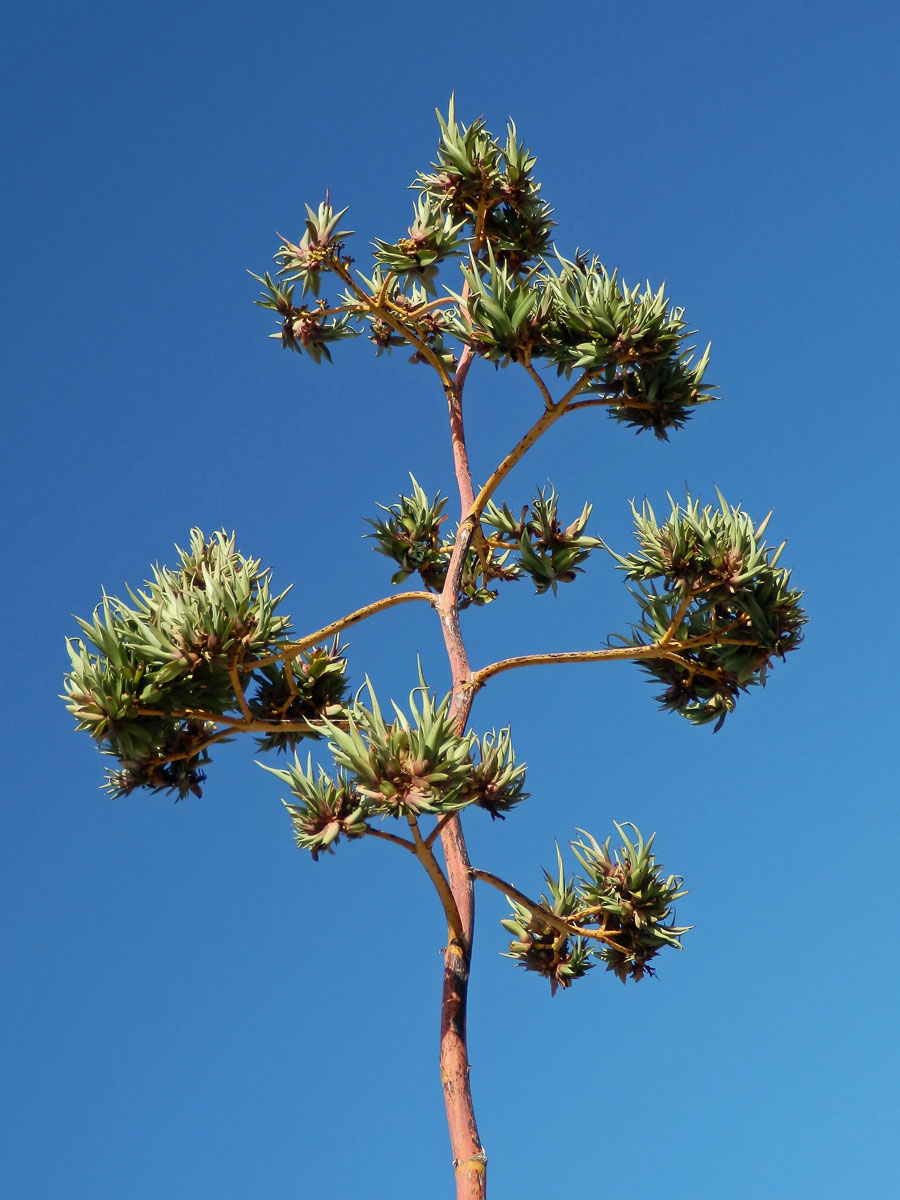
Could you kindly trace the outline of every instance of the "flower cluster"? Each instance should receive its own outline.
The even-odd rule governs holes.
[[[504,502],[500,507],[489,501],[483,517],[484,523],[496,531],[501,546],[515,547],[514,566],[517,572],[529,575],[535,585],[536,593],[541,594],[549,590],[556,594],[558,584],[573,582],[593,549],[603,545],[601,539],[584,534],[593,506],[585,503],[579,516],[564,528],[558,518],[558,497],[554,487],[540,491],[529,508],[523,509],[517,519]]]
[[[248,707],[254,716],[272,727],[258,741],[259,749],[281,751],[293,748],[302,738],[318,738],[320,734],[314,722],[323,716],[335,719],[345,711],[348,696],[346,648],[336,637],[330,646],[316,646],[294,655],[286,655],[282,661],[255,668],[252,678],[256,691],[249,699]]]
[[[643,613],[630,638],[620,638],[625,645],[644,646],[667,639],[679,643],[679,652],[642,662],[643,669],[666,688],[657,698],[665,709],[678,712],[697,724],[715,721],[718,729],[741,693],[756,684],[764,685],[771,662],[798,648],[807,618],[799,603],[803,593],[790,586],[790,571],[776,566],[786,543],[770,548],[762,538],[771,514],[757,526],[741,508],[729,506],[719,492],[720,508],[701,507],[688,496],[684,506],[672,500],[669,518],[660,526],[649,503],[633,509],[639,552],[626,556],[613,555],[628,579],[636,585],[631,590]]]
[[[366,821],[374,817],[416,819],[423,814],[439,816],[470,806],[484,808],[494,818],[502,816],[529,795],[524,791],[525,765],[516,762],[508,728],[479,737],[473,732],[460,733],[451,711],[450,694],[438,703],[420,677],[420,685],[409,696],[409,715],[394,704],[394,720],[386,722],[371,684],[367,685],[369,706],[358,699],[350,705],[340,723],[322,717],[317,727],[327,736],[338,775],[332,779],[321,767],[314,770],[311,757],[304,766],[298,756],[284,769],[264,767],[288,786],[296,802],[287,805],[300,846],[316,855],[331,848],[340,836],[359,837],[367,831]]]
[[[456,534],[442,538],[440,530],[446,519],[444,514],[447,498],[438,494],[431,500],[411,474],[412,488],[411,495],[400,495],[396,504],[379,506],[387,517],[366,519],[376,532],[366,535],[375,541],[377,551],[392,559],[401,568],[390,577],[393,584],[401,584],[415,572],[429,591],[439,592],[443,589]],[[511,548],[490,545],[483,538],[465,556],[459,587],[459,602],[461,607],[485,605],[497,597],[497,591],[488,586],[492,581],[517,579],[520,575],[519,567],[508,565]]]
[[[105,784],[114,797],[141,788],[199,795],[211,744],[226,740],[227,730],[242,724],[264,731],[263,748],[284,748],[303,736],[321,736],[310,724],[311,718],[338,714],[344,701],[346,664],[338,644],[287,655],[289,617],[277,611],[285,595],[271,595],[269,570],[237,551],[234,536],[221,531],[208,539],[195,528],[187,551],[176,547],[181,562],[175,570],[157,565],[142,590],[128,590],[129,602],[106,594],[90,620],[76,618],[84,636],[68,640],[71,667],[66,677],[64,699],[80,730],[86,731],[117,764]]]
[[[557,847],[557,873],[544,872],[548,890],[540,899],[540,906],[529,906],[512,899],[512,914],[500,923],[514,936],[507,955],[526,969],[547,978],[554,994],[558,987],[567,988],[600,960],[624,982],[630,977],[637,981],[654,970],[648,964],[666,945],[681,949],[681,939],[690,927],[676,926],[671,918],[673,902],[687,894],[679,877],[665,875],[652,850],[655,834],[645,842],[636,827],[632,826],[634,840],[628,839],[621,825],[615,824],[623,844],[610,855],[609,839],[602,845],[582,831],[584,839],[570,844],[585,874],[567,877],[561,854]]]
[[[532,176],[537,159],[518,139],[515,124],[509,121],[505,143],[490,134],[481,118],[467,127],[456,122],[454,102],[451,98],[447,120],[437,113],[441,134],[436,160],[430,173],[419,173],[414,184],[438,211],[471,230],[471,239],[476,253],[489,246],[497,261],[518,274],[550,248],[551,210],[540,196],[541,186]]]
[[[380,239],[375,240],[375,260],[378,267],[404,282],[420,284],[426,292],[433,293],[440,265],[445,259],[457,255],[464,243],[460,235],[465,222],[455,220],[447,213],[442,213],[427,195],[421,195],[414,205],[414,219],[408,230],[407,236],[392,244]]]
[[[351,272],[339,223],[347,210],[335,211],[327,198],[315,211],[307,205],[306,230],[297,245],[284,238],[276,256],[279,277],[253,276],[264,286],[259,304],[277,312],[282,322],[275,337],[292,350],[307,353],[315,362],[330,361],[330,344],[367,332],[378,353],[405,345],[412,349],[412,362],[427,362],[441,373],[446,387],[462,348],[502,367],[516,362],[531,371],[542,363],[571,380],[581,401],[605,407],[614,420],[663,439],[686,422],[695,407],[713,398],[714,386],[704,382],[709,348],[697,359],[682,309],[671,304],[663,287],[629,287],[594,256],[579,254],[570,262],[551,246],[552,214],[533,175],[536,162],[510,122],[505,140],[494,137],[481,118],[468,126],[458,123],[452,99],[446,120],[438,113],[441,137],[432,171],[418,174],[412,186],[419,192],[407,234],[394,241],[375,238],[372,276]],[[335,273],[344,287],[339,303],[294,304],[294,287],[318,297],[324,274]],[[462,290],[438,287],[442,268],[458,259],[462,273]]]
[[[384,518],[367,519],[375,532],[367,536],[375,540],[377,550],[397,563],[400,569],[391,577],[391,584],[402,584],[412,573],[418,573],[428,590],[440,591],[444,583],[451,544],[441,538],[440,527],[446,520],[444,513],[448,498],[437,494],[432,501],[411,474],[412,491],[409,496],[401,494],[397,503],[389,506],[378,505],[388,515]]]

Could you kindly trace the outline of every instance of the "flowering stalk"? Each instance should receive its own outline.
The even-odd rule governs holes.
[[[649,840],[621,823],[616,851],[584,831],[570,846],[579,867],[569,876],[559,853],[538,900],[469,861],[460,813],[472,805],[502,819],[527,796],[508,728],[479,735],[467,728],[475,695],[491,677],[524,667],[631,660],[662,686],[659,704],[696,724],[723,723],[742,693],[765,681],[771,664],[798,646],[805,617],[777,549],[739,507],[703,508],[689,496],[660,523],[648,503],[633,512],[638,550],[622,557],[588,531],[591,503],[566,524],[553,485],[513,508],[496,494],[522,459],[561,418],[574,411],[603,408],[614,421],[665,439],[714,396],[704,380],[709,348],[696,361],[684,315],[659,288],[631,287],[589,254],[565,260],[550,242],[554,221],[533,174],[535,162],[510,121],[505,142],[488,133],[483,120],[460,126],[451,103],[432,170],[416,176],[414,216],[406,237],[376,240],[371,278],[353,269],[331,199],[306,210],[305,231],[296,243],[282,238],[276,275],[262,274],[260,306],[277,313],[281,346],[316,363],[331,362],[331,347],[365,334],[379,355],[402,347],[435,373],[446,402],[460,519],[453,536],[444,536],[446,497],[432,497],[418,484],[370,523],[378,552],[394,560],[393,585],[419,574],[421,590],[392,593],[297,639],[260,563],[237,552],[234,534],[193,532],[176,568],[159,567],[126,601],[106,595],[70,645],[64,698],[76,722],[115,763],[105,786],[114,797],[141,789],[199,796],[212,750],[239,734],[256,734],[259,752],[294,752],[283,768],[266,767],[292,794],[285,806],[299,847],[317,859],[346,841],[374,838],[415,857],[435,890],[446,920],[440,1023],[440,1066],[458,1200],[485,1200],[488,1161],[478,1132],[470,1083],[466,1021],[475,919],[474,881],[505,892],[511,904],[508,958],[548,981],[552,992],[569,987],[601,961],[623,981],[654,974],[650,961],[665,947],[679,948],[687,928],[674,924],[673,903],[685,894],[678,876],[665,876]],[[602,649],[515,655],[471,669],[460,623],[460,609],[493,602],[508,582],[529,579],[540,597],[572,583],[600,548],[623,570],[640,615],[628,635],[610,634]],[[438,614],[450,671],[451,691],[439,701],[420,676],[407,705],[385,718],[371,683],[351,696],[340,633],[383,610],[414,601],[426,601]],[[466,381],[475,360],[523,370],[537,414],[477,492],[470,471],[463,404]],[[327,746],[332,773],[296,751],[303,740]],[[461,264],[462,290],[438,289],[443,268]],[[329,276],[345,289],[338,303],[318,297]],[[552,394],[553,372],[565,382]]]

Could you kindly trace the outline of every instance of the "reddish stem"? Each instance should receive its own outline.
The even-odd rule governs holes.
[[[474,887],[469,873],[470,863],[458,814],[445,825],[440,836],[447,869],[447,879],[461,919],[464,940],[449,938],[445,953],[441,1013],[440,1066],[456,1180],[457,1200],[483,1200],[486,1195],[486,1156],[478,1133],[470,1086],[466,1031],[467,995],[474,928]],[[474,495],[466,448],[462,407],[462,388],[473,356],[469,348],[464,349],[451,388],[447,393],[454,466],[459,491],[461,521],[438,608],[452,676],[453,710],[460,733],[465,727],[472,701],[471,672],[459,624],[459,585],[475,522],[465,520],[472,508]]]
[[[455,373],[452,392],[447,393],[454,466],[460,496],[461,512],[463,517],[468,513],[474,500],[474,494],[467,454],[462,407],[462,392],[474,354],[470,346],[465,346],[463,350]]]

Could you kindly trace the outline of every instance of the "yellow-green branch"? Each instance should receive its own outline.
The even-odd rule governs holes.
[[[416,350],[438,373],[445,391],[450,394],[453,390],[453,381],[447,370],[446,366],[425,340],[416,335],[405,322],[394,315],[385,304],[379,302],[379,298],[370,295],[356,283],[347,267],[342,263],[336,260],[333,264],[334,271],[353,292],[367,311],[382,320],[413,346]]]
[[[540,438],[567,410],[570,402],[579,392],[588,378],[586,371],[573,386],[556,402],[551,401],[539,418],[505,457],[488,479],[476,496],[465,523],[473,527],[499,485],[521,460],[527,452]]]
[[[399,846],[417,856],[417,849],[414,843],[403,838],[383,830],[373,828],[367,825],[367,835],[372,836]]]
[[[471,878],[484,882],[502,893],[509,899],[518,903],[546,923],[548,927],[565,936],[584,937],[621,949],[614,936],[602,930],[592,930],[581,927],[575,920],[570,920],[553,913],[546,905],[532,900],[525,894],[507,882],[489,872],[470,866],[469,873]],[[576,917],[582,914],[572,914]]]
[[[667,658],[680,662],[677,651],[711,643],[711,636],[705,635],[685,642],[665,645],[657,643],[645,646],[629,646],[592,650],[522,655],[500,660],[473,672],[468,685],[474,690],[480,689],[488,679],[503,672],[529,666],[612,661],[637,660],[659,658]]]
[[[240,681],[237,663],[233,660],[229,665],[228,672],[238,705],[245,721],[253,721],[253,715],[247,702],[243,688]]]
[[[466,932],[461,919],[458,907],[448,881],[429,846],[422,837],[416,818],[411,813],[408,818],[415,845],[414,851],[434,886],[443,907],[447,921],[449,938],[461,949],[468,953]]]
[[[393,594],[371,603],[329,624],[297,641],[289,644],[279,651],[241,665],[241,670],[251,672],[263,667],[282,662],[287,663],[305,650],[341,632],[345,629],[393,606],[415,600],[423,600],[434,605],[438,598],[435,594],[422,591]]]

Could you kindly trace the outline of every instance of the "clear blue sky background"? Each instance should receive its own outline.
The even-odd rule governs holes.
[[[626,550],[631,497],[664,506],[666,489],[712,499],[714,485],[771,523],[812,615],[805,646],[714,735],[656,711],[650,687],[626,664],[502,676],[477,701],[475,726],[511,723],[535,795],[508,822],[468,821],[473,860],[534,891],[555,843],[582,825],[605,837],[613,817],[657,830],[660,855],[692,888],[678,915],[695,926],[682,954],[661,958],[659,979],[625,987],[600,971],[559,996],[500,958],[502,898],[482,895],[470,1014],[473,1083],[495,1200],[618,1194],[742,1200],[898,1195],[896,686],[898,110],[896,5],[797,2],[433,6],[51,3],[13,6],[4,19],[3,288],[5,721],[3,786],[0,1191],[19,1200],[447,1197],[453,1187],[436,1061],[442,927],[437,904],[411,862],[385,845],[354,844],[316,865],[294,848],[277,783],[253,766],[251,745],[218,754],[203,800],[102,796],[100,759],[57,700],[73,619],[186,541],[190,527],[237,529],[241,547],[271,563],[301,632],[388,592],[389,565],[359,539],[376,500],[390,503],[413,470],[430,492],[453,486],[441,398],[425,373],[351,342],[327,369],[279,352],[245,269],[266,270],[281,233],[299,234],[303,201],[349,203],[360,265],[369,239],[406,231],[412,177],[434,154],[434,107],[456,90],[460,115],[501,128],[510,113],[536,153],[562,251],[590,247],[632,279],[663,279],[714,349],[710,373],[723,393],[667,445],[637,437],[590,411],[561,424],[509,481],[512,504],[552,477],[573,513],[592,499],[595,530]],[[633,616],[619,577],[599,559],[572,589],[533,600],[527,586],[465,621],[475,664],[524,650],[595,647]],[[431,613],[400,609],[352,633],[352,670],[402,698],[414,681],[416,649],[439,689],[447,676]],[[533,418],[536,400],[511,375],[474,371],[468,408],[475,474],[482,478]]]

